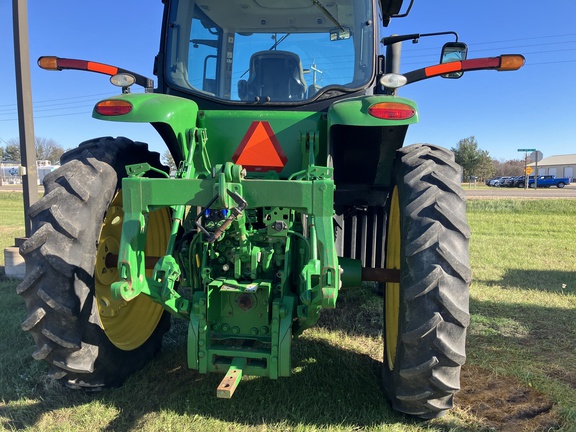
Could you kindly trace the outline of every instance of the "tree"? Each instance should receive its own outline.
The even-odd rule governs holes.
[[[488,151],[479,149],[478,144],[474,136],[472,136],[460,140],[455,148],[451,148],[451,150],[455,155],[456,162],[462,167],[464,179],[466,179],[470,176],[475,176],[483,178],[492,175],[492,160],[489,155]]]
[[[12,140],[9,140],[5,148],[3,156],[3,160],[6,161],[12,161],[19,162],[21,158],[20,153],[20,147],[17,140],[16,139],[16,143],[14,143],[15,139],[10,139]]]
[[[64,149],[55,140],[39,137],[35,137],[35,144],[36,160],[48,160],[52,163],[57,163],[64,152]],[[20,143],[18,138],[13,138],[8,141],[2,160],[21,161]]]
[[[525,161],[521,159],[517,159],[513,160],[499,160],[501,161],[494,160],[493,164],[495,168],[495,175],[500,176],[519,176],[524,175]]]
[[[475,175],[482,179],[482,180],[493,177],[495,175],[495,171],[493,163],[493,159],[489,155],[488,151],[482,151]]]
[[[48,160],[52,163],[57,163],[64,152],[63,147],[58,144],[55,140],[40,137],[36,137],[35,140],[36,156],[37,160]]]
[[[163,164],[167,165],[170,169],[171,172],[176,171],[177,167],[172,155],[168,149],[162,153],[162,155],[161,160]]]

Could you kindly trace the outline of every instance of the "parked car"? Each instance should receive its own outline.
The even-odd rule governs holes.
[[[526,177],[523,177],[517,184],[516,186],[519,188],[524,188],[526,184]],[[529,183],[527,184],[530,184],[530,182],[534,183],[534,176],[530,176],[529,179]]]
[[[515,176],[513,177],[509,177],[504,184],[504,186],[509,187],[515,187],[518,183],[524,179],[524,176]]]
[[[501,177],[495,177],[489,180],[488,182],[488,186],[498,186],[500,182],[503,177],[499,176]]]
[[[551,175],[543,175],[537,177],[535,181],[533,177],[529,183],[529,187],[533,187],[537,186],[547,188],[554,186],[559,187],[557,188],[562,188],[571,183],[570,178],[559,178],[555,176]]]
[[[525,182],[525,176],[515,176],[517,177],[513,177],[507,184],[508,187],[518,187],[518,184],[521,182]]]
[[[488,186],[491,186],[492,179],[493,180],[496,178],[494,177],[491,178],[489,178],[485,180],[485,184]]]
[[[497,187],[504,187],[509,179],[511,179],[511,177],[507,176],[503,176],[497,181],[495,181],[494,186]]]

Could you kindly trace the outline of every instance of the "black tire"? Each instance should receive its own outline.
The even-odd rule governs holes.
[[[393,408],[401,412],[427,419],[441,416],[453,406],[453,397],[460,387],[460,370],[465,361],[466,332],[470,321],[469,310],[469,287],[471,279],[468,250],[470,232],[466,220],[465,196],[460,185],[460,167],[455,163],[453,154],[447,150],[429,145],[413,145],[399,150],[395,167],[396,186],[392,197],[387,237],[387,268],[400,268],[400,284],[386,284],[383,378],[384,388]]]
[[[140,368],[160,350],[163,336],[170,326],[170,316],[160,311],[150,335],[140,346],[130,350],[118,348],[108,337],[103,327],[95,290],[95,265],[97,246],[105,215],[121,186],[121,179],[126,176],[125,165],[146,162],[155,167],[165,169],[160,163],[159,154],[149,152],[146,144],[133,142],[127,139],[106,137],[84,142],[79,147],[63,154],[60,167],[45,177],[45,196],[30,208],[33,233],[19,250],[26,262],[26,277],[16,290],[24,299],[29,313],[21,327],[34,338],[37,347],[32,356],[38,360],[44,360],[50,365],[49,376],[60,380],[70,387],[96,389],[121,385],[128,375]]]
[[[518,182],[518,188],[524,188],[525,185],[524,182],[520,182],[519,184]]]
[[[563,182],[559,182],[557,185],[558,188],[563,188],[565,187],[565,183]]]

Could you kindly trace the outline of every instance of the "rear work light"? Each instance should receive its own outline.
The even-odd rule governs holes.
[[[95,107],[95,112],[103,116],[116,116],[128,114],[132,110],[133,106],[130,102],[122,100],[106,100],[98,103]]]
[[[387,88],[394,89],[401,87],[406,85],[407,81],[406,77],[402,75],[393,73],[389,73],[384,75],[380,79],[380,84]]]
[[[388,120],[404,120],[412,118],[416,114],[416,110],[411,106],[403,103],[395,102],[381,102],[370,106],[368,109],[368,113],[372,116],[378,118]]]

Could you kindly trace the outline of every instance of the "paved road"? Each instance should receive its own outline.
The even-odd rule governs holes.
[[[464,185],[464,190],[468,199],[474,199],[512,198],[557,198],[576,199],[576,184],[572,184],[561,189],[555,187],[532,189],[510,188],[497,188],[493,187],[486,189],[474,189]]]
[[[4,184],[0,186],[0,192],[22,192],[22,185],[20,184]],[[39,185],[38,188],[39,192],[43,193],[45,188],[41,185]]]

